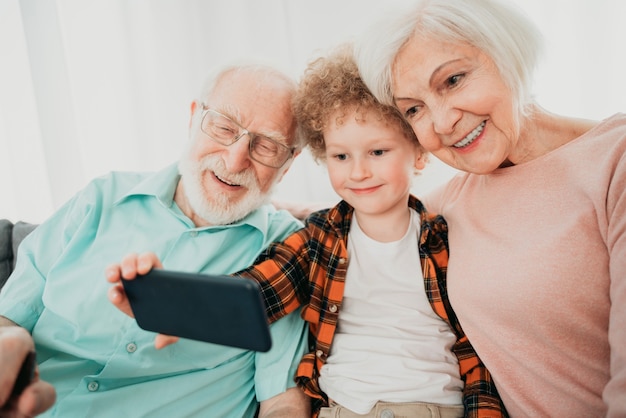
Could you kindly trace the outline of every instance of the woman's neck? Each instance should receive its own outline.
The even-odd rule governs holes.
[[[529,115],[522,120],[520,128],[520,133],[517,141],[516,148],[510,155],[508,159],[511,165],[519,164],[530,161],[548,153],[573,140],[579,137],[594,127],[599,122],[590,120],[568,117],[559,115],[549,112],[537,105],[533,105]]]

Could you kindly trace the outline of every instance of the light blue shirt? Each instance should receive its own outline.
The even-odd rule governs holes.
[[[306,326],[297,311],[271,325],[273,348],[265,354],[184,339],[160,351],[154,348],[154,334],[140,329],[134,320],[117,310],[106,297],[109,285],[104,276],[105,267],[131,252],[155,251],[167,269],[224,274],[235,272],[253,263],[258,254],[271,242],[282,239],[303,226],[287,213],[266,205],[241,221],[230,225],[198,228],[180,211],[173,199],[179,176],[175,165],[157,173],[114,173],[93,181],[22,242],[15,271],[0,294],[0,313],[31,331],[35,341],[41,377],[54,385],[57,391],[57,403],[45,416],[74,417],[253,417],[259,401],[266,400],[294,386],[293,376],[306,347]]]

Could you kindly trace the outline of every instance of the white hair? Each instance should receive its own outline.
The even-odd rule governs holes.
[[[290,104],[293,110],[295,96],[297,88],[297,84],[293,78],[289,77],[286,73],[267,64],[255,61],[239,61],[226,66],[217,68],[210,72],[206,78],[200,94],[199,101],[201,102],[209,98],[214,90],[225,76],[243,74],[254,74],[260,84],[267,83],[272,83],[283,88],[288,94],[291,101]],[[300,128],[296,123],[294,115],[294,121],[295,129],[293,138],[289,138],[293,145],[298,151],[302,149],[305,142]]]
[[[529,107],[533,104],[532,87],[534,72],[542,50],[542,40],[540,32],[524,13],[509,2],[502,0],[418,0],[410,6],[409,12],[398,13],[393,17],[386,16],[364,34],[356,46],[355,57],[362,78],[377,99],[386,104],[393,104],[392,77],[392,68],[396,57],[401,47],[416,35],[432,37],[445,42],[461,43],[468,44],[480,50],[492,59],[505,83],[516,99],[514,105],[521,116],[525,115]]]

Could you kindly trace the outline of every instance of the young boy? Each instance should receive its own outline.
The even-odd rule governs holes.
[[[303,305],[303,318],[310,323],[312,351],[305,355],[297,371],[296,381],[313,400],[314,417],[389,416],[494,417],[506,414],[490,376],[464,334],[450,306],[446,291],[446,272],[448,256],[447,226],[442,217],[427,213],[423,206],[410,192],[412,178],[425,164],[426,157],[413,132],[396,109],[377,102],[360,79],[349,47],[342,47],[330,55],[313,61],[305,72],[296,101],[296,113],[313,156],[326,163],[332,186],[343,200],[333,208],[313,213],[306,219],[305,227],[282,242],[271,245],[259,258],[256,265],[236,274],[260,282],[266,300],[268,317],[273,321]],[[146,273],[153,264],[139,263]]]

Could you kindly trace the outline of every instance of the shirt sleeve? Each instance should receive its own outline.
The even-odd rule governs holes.
[[[8,318],[31,332],[44,308],[43,296],[47,274],[62,253],[68,240],[72,237],[74,229],[84,218],[85,211],[82,194],[78,194],[64,205],[50,218],[34,229],[22,242],[19,246],[15,269],[4,286],[0,295],[0,314]]]
[[[234,275],[250,278],[256,281],[260,284],[266,307],[266,312],[270,321],[275,321],[307,303],[310,298],[310,291],[309,280],[311,262],[308,255],[308,250],[310,246],[310,236],[307,229],[302,229],[290,235],[284,242],[271,244],[258,258],[254,265]]]
[[[297,310],[273,323],[270,328],[272,340],[272,347],[267,353],[257,353],[255,357],[255,384],[257,399],[263,401],[271,398],[295,386],[294,376],[299,363],[307,348],[308,329],[300,314],[300,310]]]
[[[484,365],[474,350],[466,336],[464,336],[458,340],[453,349],[459,360],[460,372],[462,378],[465,384],[463,394],[463,400],[466,418],[507,417],[508,415],[489,372]]]

